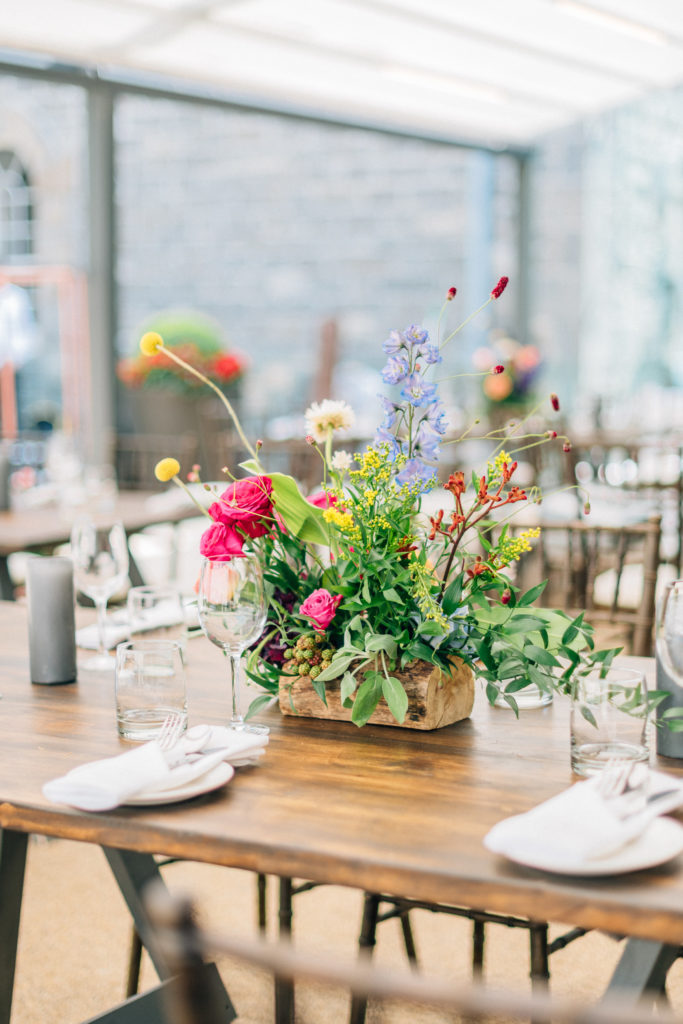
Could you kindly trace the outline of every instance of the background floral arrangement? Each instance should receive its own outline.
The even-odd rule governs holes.
[[[242,353],[229,347],[229,342],[220,324],[204,314],[192,311],[166,311],[153,316],[143,327],[146,332],[154,331],[163,336],[167,351],[172,348],[192,370],[170,360],[161,352],[148,357],[139,352],[133,356],[120,360],[117,367],[117,376],[130,389],[162,389],[181,395],[199,395],[203,390],[203,383],[193,369],[224,387],[238,380],[247,368],[247,359]]]
[[[524,345],[502,333],[492,333],[489,345],[478,348],[473,353],[472,362],[475,369],[481,372],[496,364],[502,364],[504,368],[500,375],[485,375],[482,386],[483,394],[487,404],[494,406],[498,405],[523,406],[532,400],[537,380],[542,364],[540,352],[536,346],[528,344]]]
[[[330,682],[341,686],[341,697],[358,726],[365,724],[382,697],[399,723],[406,714],[407,696],[395,673],[421,660],[448,672],[456,658],[476,668],[491,702],[501,696],[517,711],[515,693],[533,683],[543,690],[570,690],[574,674],[597,662],[608,665],[616,650],[594,652],[593,631],[581,615],[572,621],[565,613],[535,606],[543,585],[522,594],[506,570],[530,548],[535,530],[512,536],[508,520],[521,505],[541,498],[536,490],[526,491],[515,484],[515,452],[537,444],[558,443],[568,452],[571,443],[552,430],[525,434],[525,421],[488,434],[492,453],[484,466],[470,474],[457,469],[441,484],[435,472],[444,449],[462,442],[470,432],[447,438],[448,423],[438,391],[444,350],[472,316],[442,338],[441,322],[457,291],[450,288],[433,338],[419,325],[392,331],[383,346],[387,361],[381,377],[392,393],[380,396],[383,418],[373,443],[360,453],[331,450],[335,431],[351,426],[353,414],[347,403],[328,400],[307,410],[308,440],[321,457],[321,488],[305,498],[291,476],[266,472],[261,461],[263,443],[249,444],[227,399],[225,405],[252,457],[240,466],[248,475],[233,480],[204,512],[211,521],[199,544],[203,557],[226,560],[255,550],[262,561],[269,599],[268,623],[248,659],[248,674],[268,691],[252,703],[252,713],[269,701],[284,679],[307,675],[323,702]],[[146,355],[184,362],[154,333],[143,336],[140,346]],[[169,457],[157,465],[157,477],[185,486],[177,460]],[[508,278],[501,278],[477,313],[503,294]],[[499,363],[481,371],[482,376],[499,376],[505,368]],[[560,408],[556,394],[546,400],[549,415]],[[429,493],[432,511],[422,513],[423,497]],[[188,479],[200,480],[195,466]]]

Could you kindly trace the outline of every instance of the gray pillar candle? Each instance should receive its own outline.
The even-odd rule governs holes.
[[[10,480],[11,466],[8,454],[5,450],[0,448],[0,511],[7,511],[10,507]]]
[[[71,682],[76,680],[76,661],[73,568],[71,560],[64,557],[35,557],[27,561],[27,597],[30,664],[30,676],[33,683],[49,684]]]

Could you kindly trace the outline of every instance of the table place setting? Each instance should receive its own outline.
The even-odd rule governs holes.
[[[186,604],[180,592],[172,587],[154,585],[129,588],[125,607],[118,609],[107,615],[104,630],[104,645],[109,650],[141,633],[166,639],[177,640],[183,645],[187,639],[204,635],[198,620],[196,604]],[[76,630],[76,645],[82,649],[98,649],[99,641],[98,623],[89,623]]]
[[[496,824],[483,839],[486,848],[518,864],[554,873],[591,876],[618,874],[662,864],[683,852],[683,826],[677,821],[663,816],[683,805],[683,781],[665,773],[651,770],[644,763],[618,762],[601,773],[579,782],[525,813],[507,818]]]
[[[119,755],[78,766],[64,776],[45,782],[42,792],[49,801],[88,811],[107,811],[123,805],[152,805],[179,802],[211,791],[227,783],[233,776],[235,767],[254,764],[264,755],[268,737],[236,732],[226,726],[196,725],[179,736],[177,720],[169,729],[168,724],[158,738]]]

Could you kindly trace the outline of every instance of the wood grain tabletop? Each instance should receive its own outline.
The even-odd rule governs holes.
[[[570,785],[568,703],[559,697],[548,708],[523,712],[519,720],[508,710],[490,707],[479,692],[471,719],[428,733],[378,726],[359,729],[351,724],[283,716],[275,709],[259,716],[271,726],[269,747],[259,766],[240,768],[227,787],[183,803],[149,808],[124,808],[94,815],[50,804],[40,793],[45,781],[89,760],[115,754],[130,746],[116,736],[112,675],[79,674],[78,682],[59,686],[32,685],[29,680],[25,608],[0,602],[0,827],[290,876],[595,928],[673,943],[683,943],[683,857],[654,869],[601,879],[573,878],[517,867],[486,851],[481,841],[499,819],[526,810]],[[228,721],[227,664],[219,650],[201,637],[188,642],[188,692],[190,724]],[[681,774],[683,762],[663,761],[659,766]]]

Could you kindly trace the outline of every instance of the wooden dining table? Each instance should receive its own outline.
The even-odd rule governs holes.
[[[575,782],[569,764],[569,702],[558,696],[549,707],[522,712],[518,721],[508,709],[491,707],[479,692],[470,719],[432,732],[281,716],[275,708],[258,716],[271,727],[267,753],[257,765],[239,768],[227,786],[182,803],[90,813],[50,803],[42,794],[42,784],[80,764],[131,748],[116,736],[112,674],[80,674],[76,683],[57,686],[33,685],[29,678],[26,615],[22,604],[0,602],[0,829],[0,1024],[9,1023],[27,836],[35,834],[97,844],[104,850],[141,935],[147,925],[139,890],[157,871],[155,854],[435,902],[448,903],[630,936],[612,983],[635,993],[661,983],[683,940],[683,857],[650,869],[607,877],[573,877],[519,867],[484,848],[483,837],[501,818],[527,810]],[[228,721],[228,663],[203,636],[188,643],[188,696],[190,724]],[[679,776],[683,762],[656,759],[652,762]],[[121,1006],[101,1020],[131,1021]],[[654,661],[637,659],[652,674]]]

